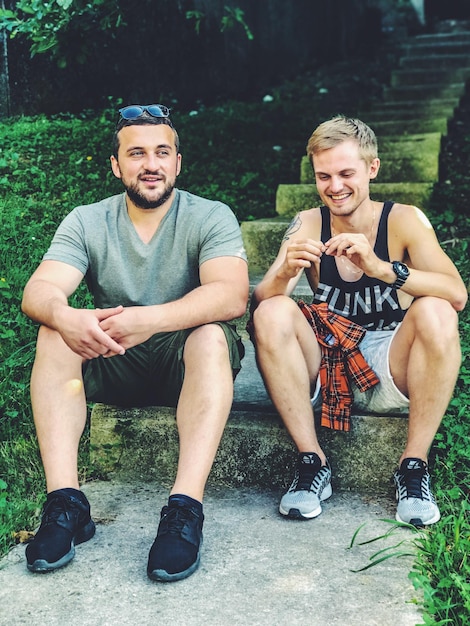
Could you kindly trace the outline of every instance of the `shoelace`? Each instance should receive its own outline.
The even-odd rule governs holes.
[[[43,516],[43,522],[45,525],[57,522],[62,515],[65,515],[66,519],[69,520],[70,516],[68,508],[68,502],[66,497],[60,496],[56,496],[48,502],[44,509]]]
[[[173,534],[180,534],[183,529],[185,524],[191,519],[193,515],[191,511],[185,508],[181,507],[171,507],[164,513],[164,520],[168,533]]]
[[[321,482],[321,478],[319,474],[322,468],[317,465],[319,464],[315,463],[300,463],[297,468],[297,473],[290,491],[303,491],[301,490],[312,492],[320,486]]]
[[[409,470],[399,476],[401,485],[406,492],[402,497],[412,498],[416,498],[423,499],[422,481],[425,474],[425,468],[419,469]]]
[[[312,491],[312,483],[317,473],[318,472],[314,469],[305,470],[303,467],[301,472],[299,470],[299,478],[297,483],[296,490],[301,490]]]

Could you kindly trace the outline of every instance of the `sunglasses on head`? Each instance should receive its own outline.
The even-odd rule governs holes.
[[[160,118],[168,118],[170,114],[170,109],[163,105],[159,104],[153,104],[149,105],[130,105],[120,109],[119,110],[122,119],[129,120],[137,119],[143,116],[144,113],[146,112],[153,117]]]

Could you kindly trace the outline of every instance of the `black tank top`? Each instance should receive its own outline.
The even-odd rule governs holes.
[[[369,330],[392,330],[402,321],[405,312],[400,306],[396,290],[391,288],[388,284],[375,278],[371,278],[363,274],[357,281],[351,282],[343,280],[339,274],[334,256],[323,255],[320,264],[320,281],[314,294],[313,303],[318,304],[327,301],[329,309],[351,320]],[[385,261],[390,261],[388,249],[388,217],[394,203],[388,200],[384,205],[378,228],[374,251],[378,257]],[[331,227],[329,209],[325,206],[321,206],[322,222],[321,241],[326,241],[331,238]]]

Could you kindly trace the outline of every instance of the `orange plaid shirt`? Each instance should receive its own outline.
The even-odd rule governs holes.
[[[366,333],[364,328],[342,316],[329,310],[326,303],[309,305],[299,300],[298,305],[315,333],[322,352],[321,366],[319,371],[322,399],[321,425],[336,430],[349,431],[351,427],[351,410],[353,398],[352,380],[362,393],[381,381],[367,363],[359,349],[358,345]]]

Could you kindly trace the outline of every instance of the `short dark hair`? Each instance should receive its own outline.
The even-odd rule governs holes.
[[[119,120],[116,126],[113,137],[112,146],[113,155],[117,160],[120,143],[119,136],[119,132],[125,127],[139,125],[167,125],[173,130],[175,141],[176,152],[179,153],[180,143],[178,134],[169,117],[155,117],[144,112],[144,114],[137,118],[128,120],[123,118]]]

